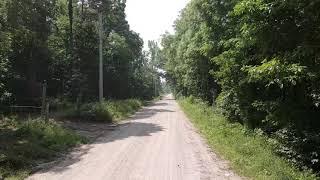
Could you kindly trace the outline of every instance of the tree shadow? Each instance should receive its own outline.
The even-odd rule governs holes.
[[[173,98],[167,98],[164,100],[171,101],[175,101],[177,99]]]
[[[171,113],[176,112],[171,110],[165,109],[149,108],[145,108],[143,109],[138,112],[133,116],[130,118],[129,119],[129,120],[133,120],[146,119],[151,117],[157,114],[157,113],[166,112]]]
[[[156,102],[151,105],[153,106],[165,106],[169,104],[165,102],[164,102]]]
[[[2,120],[0,119],[0,180],[2,176],[5,179],[13,175],[19,175],[22,170],[31,171],[33,172],[39,170],[41,166],[56,159],[59,154],[63,151],[68,149],[68,147],[72,146],[71,144],[77,144],[76,140],[70,142],[70,139],[66,140],[69,144],[63,144],[60,139],[64,138],[68,138],[70,134],[63,132],[63,136],[61,136],[62,133],[57,135],[61,137],[55,138],[49,135],[48,131],[44,130],[42,126],[35,126],[39,124],[26,124],[18,122],[18,120],[9,120],[11,119]],[[54,133],[55,135],[57,131],[49,131]]]
[[[119,125],[107,131],[102,135],[90,144],[79,147],[64,157],[60,159],[46,167],[41,170],[40,173],[52,172],[55,173],[61,173],[71,168],[70,166],[84,159],[85,155],[95,148],[95,145],[100,144],[105,144],[126,139],[132,137],[140,137],[151,136],[156,133],[163,131],[166,129],[156,124],[151,121],[149,122],[148,118],[154,117],[157,113],[161,113],[165,112],[169,113],[176,112],[166,109],[159,109],[155,106],[164,106],[168,103],[154,103],[156,104],[144,108],[131,117],[128,122],[119,124]]]
[[[111,133],[107,133],[99,138],[95,141],[88,145],[85,145],[77,148],[69,154],[57,161],[50,164],[46,167],[41,170],[40,173],[52,172],[55,173],[61,173],[71,168],[70,166],[84,159],[86,154],[87,154],[96,147],[93,145],[101,144],[105,144],[126,139],[132,137],[138,137],[153,136],[151,135],[165,130],[163,127],[156,124],[151,123],[139,122],[132,121],[130,122],[124,123],[115,128]],[[112,156],[112,154],[109,155]]]
[[[153,136],[151,135],[165,130],[163,127],[153,123],[137,122],[127,122],[129,123],[120,124],[122,125],[118,126],[117,130],[113,132],[110,136],[103,136],[97,139],[93,144],[102,144],[117,141],[126,139],[130,137],[138,137]]]

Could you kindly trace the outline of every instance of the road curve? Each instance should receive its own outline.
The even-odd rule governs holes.
[[[30,180],[208,180],[215,179],[219,180],[228,179],[242,179],[228,168],[227,162],[221,159],[215,154],[208,149],[206,144],[190,123],[175,101],[169,95],[164,99],[144,108],[128,121],[123,123],[119,127],[99,138],[93,143],[89,145],[85,145],[72,153],[63,161],[55,166],[44,171],[39,172],[29,177]]]

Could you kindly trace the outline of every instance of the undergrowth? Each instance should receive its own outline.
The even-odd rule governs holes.
[[[45,121],[40,119],[21,121],[19,121],[14,118],[2,118],[0,121],[0,179],[4,178],[7,179],[23,179],[29,174],[34,167],[42,163],[48,162],[59,155],[59,153],[63,152],[76,145],[87,142],[86,140],[73,132],[63,128],[58,124],[52,121]]]
[[[65,112],[65,117],[74,118],[93,121],[104,122],[110,122],[119,121],[124,119],[135,113],[137,110],[141,108],[144,103],[144,102],[138,99],[129,99],[125,100],[116,100],[106,101],[101,104],[99,103],[91,103],[85,104],[80,107],[79,112],[77,112],[75,108],[71,108]]]
[[[129,117],[129,116],[133,114],[143,106],[144,102],[140,100],[136,99],[130,99],[126,100],[108,101],[105,104],[105,106],[109,111],[113,119],[113,120],[117,121],[122,120]]]
[[[317,179],[316,175],[307,170],[301,171],[296,167],[285,159],[278,156],[275,152],[275,147],[271,141],[274,141],[266,137],[258,131],[250,131],[248,130],[240,124],[236,123],[231,123],[217,111],[202,101],[191,98],[179,99],[179,104],[193,123],[199,130],[201,134],[205,137],[210,147],[216,151],[221,156],[230,161],[232,168],[236,170],[241,175],[254,179],[261,179],[263,180],[268,179],[283,180],[288,179],[306,180]]]

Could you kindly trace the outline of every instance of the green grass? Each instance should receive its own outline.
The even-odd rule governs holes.
[[[199,131],[206,139],[210,147],[222,157],[230,161],[232,168],[240,175],[254,179],[269,180],[293,180],[291,179],[302,180],[317,179],[316,176],[309,171],[300,171],[295,167],[284,159],[278,156],[274,152],[274,147],[270,141],[272,141],[260,133],[247,131],[241,124],[229,123],[226,118],[201,101],[190,98],[179,99],[179,103],[184,111]]]
[[[127,118],[131,115],[133,114],[143,106],[145,102],[141,100],[137,99],[129,99],[125,100],[116,100],[106,101],[102,104],[98,103],[90,103],[82,105],[80,109],[80,112],[76,112],[75,108],[71,108],[65,112],[63,116],[67,118],[81,119],[86,120],[101,122],[116,122]]]
[[[83,138],[70,131],[63,128],[54,122],[50,121],[46,122],[40,119],[23,121],[18,121],[13,118],[4,118],[0,120],[0,178],[11,179],[22,179],[28,176],[34,167],[42,163],[48,162],[56,157],[61,153],[79,144],[86,142],[86,139]]]
[[[105,108],[108,109],[114,121],[119,121],[127,118],[133,114],[143,106],[144,102],[140,100],[136,99],[129,99],[127,100],[121,100],[113,101],[109,101],[105,103]]]

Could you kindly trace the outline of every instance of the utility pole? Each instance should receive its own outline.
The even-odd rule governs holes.
[[[156,98],[157,94],[157,90],[156,87],[157,89],[156,82],[157,84],[156,79],[156,74],[154,74],[154,93]]]
[[[156,61],[157,55],[157,50],[155,51],[154,62],[153,66],[154,72],[153,80],[154,82],[154,92],[155,98],[157,95],[157,87],[156,82],[157,84],[156,73],[156,66],[154,65]]]
[[[98,16],[99,20],[99,101],[102,105],[103,101],[103,69],[103,29],[102,14],[100,11]]]
[[[157,83],[160,82],[157,80],[159,80],[157,65],[155,68],[155,92],[156,96],[161,95],[159,94],[159,90],[160,86],[159,88]],[[157,61],[154,61],[158,64],[160,61],[159,54],[159,50],[160,50],[157,44],[156,48],[157,46],[155,53],[155,60]]]

